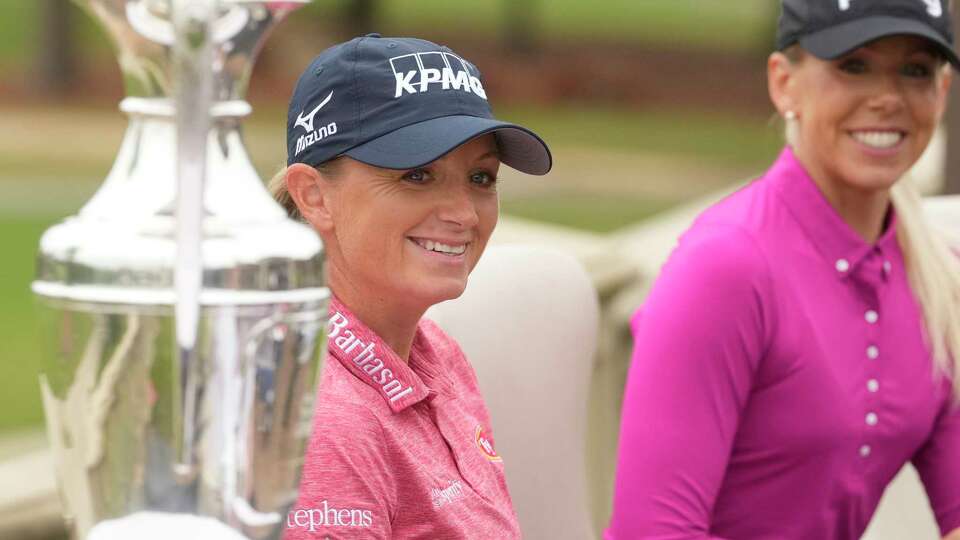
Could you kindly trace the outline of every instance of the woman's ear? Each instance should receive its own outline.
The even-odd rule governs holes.
[[[952,85],[953,71],[952,64],[946,63],[941,72],[938,91],[938,113],[941,117],[946,111],[950,93],[950,89]]]
[[[307,221],[319,232],[326,232],[333,229],[333,221],[330,206],[332,185],[314,168],[301,163],[297,163],[289,166],[286,172],[285,181],[287,190],[303,217]]]
[[[798,112],[791,94],[792,82],[795,72],[794,65],[788,57],[782,52],[773,52],[768,59],[767,74],[769,96],[780,116],[785,117],[788,111]]]

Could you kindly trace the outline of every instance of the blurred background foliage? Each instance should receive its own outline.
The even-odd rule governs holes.
[[[318,52],[335,42],[373,30],[389,35],[414,35],[449,45],[482,68],[498,116],[533,127],[552,145],[557,167],[547,178],[530,178],[504,170],[500,189],[504,213],[600,232],[611,231],[760,172],[781,147],[779,127],[769,122],[773,111],[766,97],[764,71],[774,32],[777,3],[766,0],[480,0],[464,3],[441,0],[317,0],[291,16],[269,40],[253,75],[249,99],[256,110],[245,124],[245,136],[254,164],[266,178],[284,161],[285,102],[299,71]],[[0,434],[42,425],[37,376],[40,340],[48,339],[38,321],[38,305],[29,290],[39,236],[51,224],[77,211],[102,181],[116,153],[127,120],[115,108],[122,94],[119,72],[106,36],[86,14],[66,0],[0,0],[0,237],[5,253],[0,275]]]

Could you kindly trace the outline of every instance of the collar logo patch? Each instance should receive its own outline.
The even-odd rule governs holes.
[[[382,391],[384,396],[392,403],[415,391],[413,386],[405,384],[399,380],[393,370],[386,367],[376,343],[371,338],[366,344],[351,328],[351,321],[342,313],[337,311],[330,318],[328,322],[328,337],[341,352],[343,358],[349,360],[367,376]]]
[[[491,462],[502,462],[502,458],[497,453],[491,441],[485,436],[483,428],[481,425],[476,425],[475,440],[478,448],[483,455]]]

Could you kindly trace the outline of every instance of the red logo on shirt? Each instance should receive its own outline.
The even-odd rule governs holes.
[[[491,462],[502,462],[502,458],[497,453],[489,439],[484,434],[482,425],[477,425],[475,437],[476,443],[482,454]]]

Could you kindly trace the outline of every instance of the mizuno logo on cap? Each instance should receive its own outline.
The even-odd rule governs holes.
[[[435,52],[413,53],[395,57],[389,60],[396,80],[395,99],[404,95],[428,92],[432,85],[439,85],[442,90],[457,90],[474,94],[482,98],[487,99],[481,80],[475,74],[480,74],[471,65],[461,58],[453,54],[440,51]]]
[[[338,130],[336,122],[332,122],[314,131],[314,120],[318,112],[332,100],[333,91],[331,91],[314,109],[305,115],[303,111],[299,113],[294,125],[302,128],[307,132],[298,138],[294,155],[298,155],[307,148],[329,136],[337,133]]]
[[[301,126],[307,133],[314,131],[313,126],[315,116],[331,99],[333,94],[332,90],[312,111],[305,115],[301,112],[295,122],[295,126]]]

